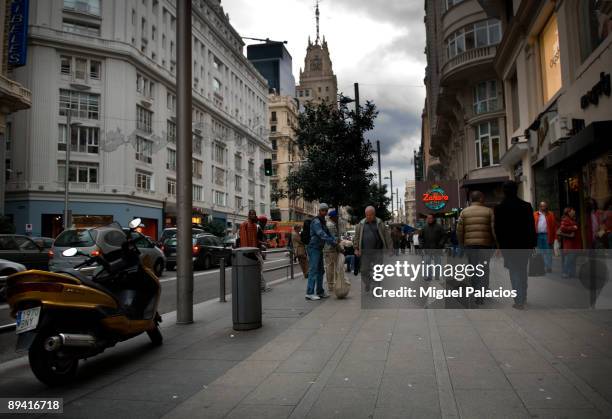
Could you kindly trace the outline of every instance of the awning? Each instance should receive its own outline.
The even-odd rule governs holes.
[[[590,124],[578,133],[546,155],[544,158],[544,166],[547,170],[571,158],[573,162],[580,164],[586,159],[612,148],[612,121],[598,121]]]
[[[526,142],[520,142],[512,145],[505,153],[500,160],[501,165],[508,170],[512,171],[515,165],[521,161],[524,156],[528,153],[529,148],[529,144]]]
[[[506,182],[510,178],[506,176],[502,176],[504,177],[496,177],[477,179],[470,179],[462,180],[461,183],[460,187],[463,188],[468,186],[479,185],[489,184],[500,183]]]

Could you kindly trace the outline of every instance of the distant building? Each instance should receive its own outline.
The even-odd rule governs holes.
[[[336,103],[337,95],[337,78],[333,71],[332,63],[327,43],[324,36],[322,42],[319,35],[319,9],[317,4],[316,14],[317,24],[317,34],[314,44],[309,38],[304,68],[300,70],[299,83],[296,89],[296,96],[301,103],[310,102],[316,103],[324,101]]]
[[[405,210],[405,222],[409,225],[414,226],[416,222],[416,194],[415,196],[416,185],[415,180],[407,180],[405,186],[404,206]]]
[[[269,92],[284,96],[294,96],[295,92],[295,79],[292,70],[292,57],[282,42],[265,42],[267,43],[257,44],[247,46],[247,58],[268,82]]]

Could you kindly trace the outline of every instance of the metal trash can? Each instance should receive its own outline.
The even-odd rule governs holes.
[[[252,247],[236,248],[232,253],[232,303],[233,325],[234,330],[250,330],[262,327],[262,308],[260,287],[261,277],[261,272],[257,256],[259,249]]]

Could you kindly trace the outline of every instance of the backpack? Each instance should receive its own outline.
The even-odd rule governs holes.
[[[311,220],[305,220],[303,224],[302,231],[300,232],[300,236],[301,240],[304,245],[308,245],[310,241],[310,230]]]

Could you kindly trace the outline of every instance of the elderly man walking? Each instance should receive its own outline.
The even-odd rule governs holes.
[[[319,215],[313,219],[310,225],[310,240],[307,247],[309,266],[307,290],[305,299],[310,300],[317,300],[329,297],[329,294],[325,292],[322,281],[324,272],[322,251],[325,244],[336,246],[337,242],[336,237],[332,236],[326,226],[326,217],[329,208],[327,204],[321,203],[319,207]]]
[[[376,217],[376,209],[372,206],[368,206],[365,210],[365,218],[357,225],[354,240],[355,255],[361,257],[361,276],[366,294],[370,291],[372,279],[372,266],[383,262],[383,258],[385,249],[392,250],[392,241],[389,233],[382,220]]]

